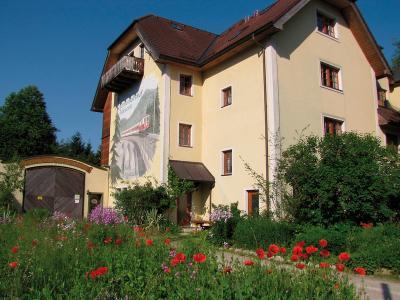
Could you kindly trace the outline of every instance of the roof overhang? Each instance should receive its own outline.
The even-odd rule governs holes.
[[[169,162],[170,166],[178,177],[181,179],[187,180],[200,183],[206,183],[215,184],[215,178],[205,166],[203,163],[197,162],[184,161],[170,160]]]

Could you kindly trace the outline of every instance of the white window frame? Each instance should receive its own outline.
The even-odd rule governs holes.
[[[233,156],[234,152],[233,148],[226,148],[221,150],[220,151],[220,160],[221,172],[220,172],[222,177],[228,177],[233,175],[234,169],[234,163]],[[227,151],[231,151],[232,154],[231,159],[232,160],[231,163],[232,164],[231,169],[232,169],[230,174],[224,174],[224,152],[226,152]]]
[[[230,84],[220,89],[220,107],[221,109],[229,107],[233,105],[233,86]],[[224,98],[223,91],[228,88],[231,88],[231,104],[227,105],[224,106]]]
[[[338,92],[336,93],[344,94],[343,79],[343,68],[339,65],[335,64],[323,59],[319,59],[318,64],[318,73],[319,83],[320,87],[328,90]],[[339,90],[325,86],[326,85],[323,85],[321,74],[321,64],[325,64],[334,68],[339,69],[338,75],[339,85]]]
[[[337,42],[340,42],[340,35],[337,17],[332,15],[332,14],[322,9],[318,8],[316,11],[315,16],[316,27],[315,28],[315,32],[325,37],[327,37]],[[335,36],[331,36],[320,31],[319,32],[318,25],[318,14],[320,14],[324,16],[333,20],[334,20],[335,24],[334,28]]]
[[[178,95],[186,97],[194,97],[194,74],[190,73],[186,73],[180,72],[178,75]],[[190,95],[181,94],[180,91],[180,79],[182,75],[185,76],[190,76],[192,79],[192,83],[190,91]]]
[[[178,123],[177,132],[177,146],[181,148],[194,148],[194,125],[192,123],[183,121],[179,121]],[[180,131],[180,125],[189,125],[191,126],[190,139],[190,146],[183,146],[179,144],[180,136],[179,137]]]
[[[326,114],[322,114],[321,116],[321,120],[322,136],[325,136],[325,118],[336,120],[342,122],[341,129],[343,134],[344,133],[346,132],[346,122],[345,118],[342,118],[334,115]]]

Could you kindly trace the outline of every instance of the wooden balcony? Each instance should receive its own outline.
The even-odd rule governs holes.
[[[124,56],[104,74],[102,75],[101,80],[101,87],[106,89],[110,91],[119,93],[126,89],[136,81],[141,79],[143,75],[144,69],[144,60],[140,58],[128,56]]]

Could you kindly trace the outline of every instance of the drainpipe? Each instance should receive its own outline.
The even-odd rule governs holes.
[[[263,72],[263,89],[264,111],[264,115],[265,117],[264,122],[265,140],[265,144],[266,166],[266,171],[265,175],[267,184],[269,185],[269,153],[268,142],[269,138],[268,129],[268,124],[267,103],[267,96],[266,69],[266,65],[265,67],[266,61],[265,46],[259,42],[255,39],[255,35],[253,32],[252,37],[252,39],[256,45],[258,45],[262,50],[262,54],[263,62],[262,66]],[[268,191],[266,196],[267,206],[267,212],[270,213],[269,186],[268,187]]]

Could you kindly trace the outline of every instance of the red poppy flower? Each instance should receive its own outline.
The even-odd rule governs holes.
[[[134,226],[133,228],[134,232],[140,232],[144,230],[139,226]]]
[[[348,261],[350,259],[350,255],[348,253],[344,252],[343,252],[341,253],[340,253],[338,257],[340,261]]]
[[[180,263],[179,259],[176,258],[176,256],[170,260],[170,264],[173,268],[174,267],[178,264]]]
[[[112,243],[112,237],[106,237],[103,242],[105,243],[103,244],[108,244]]]
[[[90,277],[93,279],[94,279],[99,276],[101,276],[107,273],[108,272],[108,268],[106,267],[100,267],[96,269],[91,271],[90,273]],[[87,274],[86,275],[87,277]]]
[[[339,289],[340,286],[339,283],[335,283],[334,287],[335,289]]]
[[[360,223],[361,227],[363,227],[365,229],[369,229],[373,227],[373,223],[366,223],[362,222]]]
[[[19,246],[15,246],[11,248],[11,252],[15,254],[19,252]]]
[[[299,256],[295,254],[294,253],[291,257],[291,261],[295,262],[299,260]]]
[[[95,248],[95,244],[91,241],[88,241],[87,243],[87,247],[90,251],[91,250]]]
[[[336,268],[338,272],[343,272],[345,269],[345,265],[340,263],[338,263],[337,265],[336,263]]]
[[[198,263],[204,263],[206,260],[206,255],[202,253],[198,253],[193,255],[193,260]]]
[[[223,273],[231,273],[232,271],[232,267],[230,266],[225,266],[223,269]]]
[[[32,247],[36,247],[38,244],[38,240],[35,239],[31,241],[33,242],[31,243],[32,245]]]
[[[243,263],[244,265],[249,266],[253,266],[254,264],[255,263],[251,260],[245,260]]]
[[[330,256],[330,252],[328,250],[324,249],[320,251],[320,256],[326,258]]]
[[[178,253],[177,253],[175,257],[177,258],[180,263],[181,263],[185,262],[186,258],[185,254],[180,252]]]
[[[273,255],[277,255],[275,254],[279,253],[280,249],[280,247],[275,244],[271,244],[269,247],[268,251],[269,249],[269,253],[270,251]]]
[[[260,248],[256,250],[256,253],[259,259],[264,259],[265,257],[265,251],[261,248]]]
[[[282,254],[286,254],[287,250],[285,247],[282,247],[281,246],[280,251]]]
[[[301,246],[296,245],[293,249],[292,253],[295,255],[298,255],[302,253],[303,249]]]
[[[319,242],[319,245],[324,248],[327,247],[328,243],[327,240],[323,239],[322,238]]]
[[[123,239],[116,239],[115,242],[115,244],[119,246],[120,245],[121,245],[123,241],[121,240]]]
[[[319,264],[320,268],[329,268],[330,266],[330,264],[325,262],[322,262]]]
[[[14,268],[18,267],[19,263],[16,261],[12,262],[11,262],[8,264],[10,268]]]
[[[301,241],[297,243],[296,246],[303,248],[305,245],[305,241]]]
[[[272,252],[268,251],[267,256],[268,258],[272,258],[274,255]]]
[[[308,255],[304,253],[305,254],[302,253],[298,255],[300,256],[299,257],[304,260],[307,260],[308,259]]]
[[[149,239],[146,240],[146,245],[148,246],[152,246],[153,244],[153,240]]]
[[[296,263],[296,268],[303,270],[306,266],[306,265],[302,263],[298,263],[297,265]]]
[[[306,248],[306,253],[310,255],[318,251],[318,248],[314,247],[316,246],[311,245],[307,247]]]
[[[167,237],[164,241],[165,246],[166,245],[170,245],[171,240],[168,238]]]
[[[365,276],[366,274],[366,269],[362,267],[358,267],[354,269],[355,272],[361,276]]]

